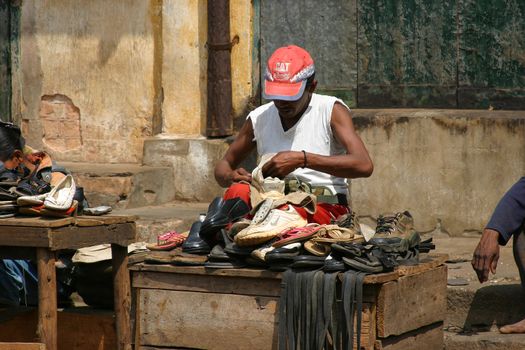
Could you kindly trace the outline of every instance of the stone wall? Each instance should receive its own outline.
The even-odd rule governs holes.
[[[30,144],[49,151],[57,160],[96,162],[112,162],[133,163],[141,160],[143,137],[151,135],[154,96],[153,75],[154,70],[153,41],[153,30],[150,18],[150,2],[129,0],[117,1],[94,0],[80,3],[72,0],[56,1],[28,1],[22,2],[20,31],[21,63],[14,80],[20,84],[13,88],[21,90],[18,113]]]
[[[144,139],[159,134],[199,137],[204,132],[206,123],[207,15],[207,2],[203,0],[125,0],[113,1],[97,0],[82,2],[71,0],[26,0],[21,4],[20,63],[13,66],[13,110],[14,120],[21,123],[30,145],[49,151],[58,160],[87,162],[142,163]],[[239,42],[232,49],[233,113],[242,120],[252,92],[252,6],[250,1],[231,0],[231,37],[239,36]]]
[[[409,210],[414,216],[417,229],[423,231],[441,230],[453,235],[475,234],[483,228],[500,198],[512,184],[525,174],[525,111],[405,110],[354,110],[354,122],[374,161],[375,169],[371,178],[352,180],[351,193],[353,208],[361,215],[376,216],[383,212]]]

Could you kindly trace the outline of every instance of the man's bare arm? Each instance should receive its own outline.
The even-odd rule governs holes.
[[[236,138],[230,146],[222,159],[215,165],[215,178],[219,184],[224,187],[227,187],[234,182],[244,181],[251,182],[251,174],[243,168],[236,168],[250,153],[255,147],[253,127],[251,119],[247,119]]]

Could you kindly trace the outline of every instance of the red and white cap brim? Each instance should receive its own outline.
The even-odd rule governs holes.
[[[299,100],[302,96],[304,92],[306,85],[306,79],[296,83],[283,82],[264,80],[263,98],[270,100],[274,100],[295,101]]]

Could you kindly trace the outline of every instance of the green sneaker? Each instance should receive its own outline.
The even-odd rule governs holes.
[[[375,233],[374,238],[399,237],[403,238],[409,235],[413,231],[414,223],[412,215],[408,211],[404,211],[389,215],[380,215],[377,220],[377,224]]]

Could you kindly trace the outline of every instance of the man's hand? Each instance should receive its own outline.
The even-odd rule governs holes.
[[[243,168],[238,168],[234,170],[229,174],[229,180],[233,183],[244,181],[251,183],[252,177],[251,173],[250,173],[246,170]]]
[[[490,229],[485,229],[479,242],[473,254],[472,265],[479,279],[480,283],[486,282],[488,280],[489,272],[496,273],[497,264],[499,259],[499,249],[500,251],[498,240],[499,234],[497,231]]]
[[[296,169],[304,164],[304,156],[303,152],[293,151],[283,151],[278,153],[264,164],[262,171],[264,177],[277,177],[283,179],[287,175],[292,172]]]

